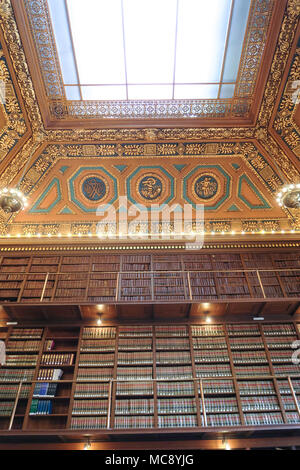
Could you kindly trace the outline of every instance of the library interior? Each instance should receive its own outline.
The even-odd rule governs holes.
[[[0,0],[0,450],[171,450],[300,449],[300,0],[137,0]]]

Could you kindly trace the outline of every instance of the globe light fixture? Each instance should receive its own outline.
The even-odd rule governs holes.
[[[276,198],[278,203],[280,207],[285,207],[289,209],[299,209],[300,207],[300,183],[296,184],[289,184],[284,186],[277,195]]]
[[[4,212],[9,214],[18,212],[28,205],[26,198],[20,190],[15,188],[3,188],[0,192],[0,207]]]

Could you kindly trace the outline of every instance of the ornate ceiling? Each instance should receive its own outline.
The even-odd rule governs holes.
[[[5,84],[5,101],[0,106],[0,155],[1,187],[17,184],[22,176],[21,188],[28,195],[29,205],[27,210],[13,217],[1,213],[1,235],[6,236],[26,236],[95,234],[99,217],[96,210],[99,205],[113,204],[117,206],[121,197],[127,197],[129,203],[143,205],[146,211],[154,204],[190,204],[194,209],[199,203],[204,205],[204,228],[209,238],[213,232],[219,234],[220,239],[240,239],[242,233],[255,233],[255,239],[261,239],[261,232],[267,232],[271,238],[295,240],[299,238],[300,223],[297,212],[284,210],[276,205],[275,194],[285,182],[300,182],[300,141],[299,137],[300,109],[298,102],[300,37],[299,17],[300,7],[298,0],[255,1],[257,25],[261,15],[270,14],[265,38],[266,50],[260,58],[257,47],[253,49],[257,77],[249,95],[249,108],[241,115],[206,113],[193,119],[158,118],[128,119],[110,121],[93,112],[80,118],[69,114],[69,105],[49,95],[45,101],[45,60],[42,68],[36,47],[36,33],[24,15],[28,4],[37,13],[44,2],[1,0],[0,5],[0,78]],[[57,105],[66,111],[59,115]]]

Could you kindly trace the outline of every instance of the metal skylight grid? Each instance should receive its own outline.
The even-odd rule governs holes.
[[[87,0],[83,3],[79,0],[48,0],[67,98],[73,100],[121,100],[206,99],[229,98],[233,96],[251,0],[163,0]]]

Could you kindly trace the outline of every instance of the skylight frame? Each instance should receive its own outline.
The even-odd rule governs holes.
[[[176,0],[174,51],[173,56],[173,78],[172,82],[163,82],[161,89],[169,90],[169,96],[157,97],[154,96],[149,99],[177,100],[175,99],[220,99],[221,90],[223,85],[236,85],[236,79],[232,81],[223,81],[223,76],[229,41],[229,36],[231,31],[233,12],[235,5],[238,0],[224,0],[224,8],[227,1],[226,14],[226,30],[225,43],[222,52],[222,61],[219,73],[219,80],[209,81],[186,81],[182,82],[176,81],[176,67],[177,53],[178,31],[178,16],[180,0]],[[76,65],[77,77],[77,82],[73,83],[63,82],[66,92],[72,90],[72,87],[78,87],[80,91],[80,100],[83,101],[83,90],[88,90],[88,87],[95,87],[96,98],[88,98],[93,101],[107,101],[106,97],[102,98],[97,97],[98,90],[104,90],[105,85],[112,88],[115,87],[119,91],[122,89],[116,87],[124,87],[123,96],[116,96],[115,101],[121,100],[128,101],[132,101],[137,99],[148,100],[147,93],[143,96],[137,98],[132,96],[132,90],[142,89],[150,86],[149,91],[152,91],[155,87],[159,87],[160,81],[140,82],[129,82],[127,75],[127,58],[124,17],[124,0],[119,0],[121,9],[122,25],[123,52],[124,56],[124,71],[125,81],[110,83],[81,83],[79,78],[80,76],[76,50],[73,37],[72,24],[70,20],[70,12],[69,10],[70,0],[63,0],[66,8],[68,21],[68,26],[72,43],[74,59]],[[178,96],[187,85],[191,85],[191,90],[207,90],[207,95],[202,97],[198,95],[194,96]],[[207,85],[218,85],[217,93],[211,96]],[[230,99],[234,96],[229,96],[224,99]],[[172,92],[170,95],[170,87],[172,87]],[[53,0],[49,0],[50,5]],[[229,91],[232,87],[227,88]],[[68,92],[66,95],[68,100]],[[250,0],[248,2],[250,6]],[[190,90],[187,90],[188,94]]]
[[[24,14],[26,19],[24,40],[29,54],[28,61],[33,62],[27,37],[34,48],[34,53],[39,65],[38,74],[34,73],[34,79],[39,88],[38,98],[45,118],[51,127],[81,126],[89,120],[91,126],[117,126],[140,121],[146,126],[166,122],[173,127],[179,119],[182,126],[185,119],[187,125],[196,124],[197,120],[205,118],[221,124],[234,118],[246,122],[251,121],[256,103],[253,95],[258,83],[263,57],[267,46],[273,49],[275,45],[269,35],[269,31],[274,25],[275,31],[279,31],[278,23],[275,19],[277,11],[282,18],[284,13],[275,0],[268,0],[262,13],[260,6],[261,0],[251,0],[250,13],[245,36],[242,47],[241,59],[238,69],[238,76],[234,98],[222,97],[218,100],[136,100],[131,102],[127,101],[93,101],[68,100],[65,94],[57,49],[47,0],[22,0],[22,5],[13,0],[15,11],[20,12],[19,21],[23,21]],[[248,59],[255,57],[254,64],[249,70]],[[257,52],[253,57],[252,45],[257,46]],[[249,82],[249,71],[252,77]],[[253,44],[253,37],[257,38]],[[46,49],[47,55],[43,54]]]

